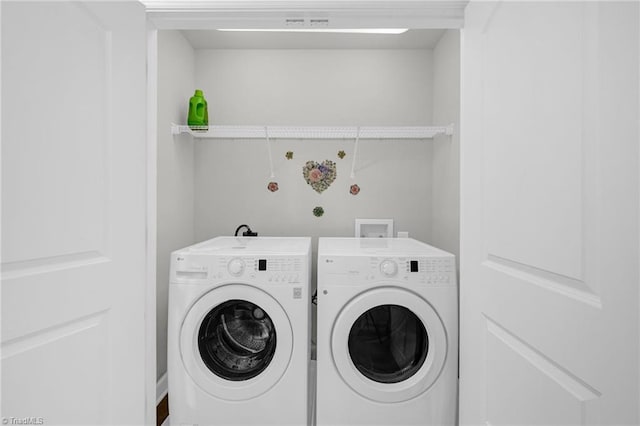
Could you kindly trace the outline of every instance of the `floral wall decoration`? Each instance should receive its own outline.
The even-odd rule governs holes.
[[[321,194],[331,186],[337,177],[337,163],[331,160],[327,159],[321,162],[310,160],[305,162],[302,167],[302,173],[305,181],[316,193]],[[315,206],[312,210],[313,215],[318,218],[323,217],[325,212],[324,208],[320,206]],[[349,193],[354,196],[359,194],[361,190],[359,184],[352,183],[349,187]],[[275,181],[270,181],[267,185],[267,190],[273,193],[279,191],[279,184]],[[286,160],[292,160],[295,153],[291,150],[285,151],[284,149],[281,153]],[[337,156],[340,160],[344,159],[347,154],[343,149],[337,151]],[[300,167],[295,165],[294,161],[289,164],[295,167]]]
[[[330,160],[325,160],[321,163],[313,161],[307,161],[303,169],[303,176],[305,180],[316,192],[321,193],[327,189],[334,181],[337,175],[336,164]]]

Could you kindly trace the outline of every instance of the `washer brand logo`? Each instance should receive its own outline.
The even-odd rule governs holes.
[[[332,263],[335,261],[332,259],[326,259],[325,262],[328,263]]]

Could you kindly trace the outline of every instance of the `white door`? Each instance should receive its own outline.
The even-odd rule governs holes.
[[[146,29],[144,7],[138,2],[2,2],[2,365],[2,414],[4,424],[51,424],[141,424],[145,422],[145,374],[147,363],[145,352],[146,114]]]
[[[639,378],[638,260],[639,220],[638,132],[639,60],[639,4],[635,2],[472,2],[467,8],[462,50],[461,263],[461,360],[460,424],[514,425],[521,424],[638,424]]]

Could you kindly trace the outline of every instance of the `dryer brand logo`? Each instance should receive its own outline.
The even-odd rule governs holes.
[[[302,299],[302,288],[300,287],[294,287],[293,290],[293,299]]]
[[[327,259],[326,258],[325,263],[332,263],[335,261],[332,259]]]

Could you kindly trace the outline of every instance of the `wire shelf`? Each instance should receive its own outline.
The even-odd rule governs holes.
[[[245,139],[355,139],[430,139],[439,135],[446,135],[451,136],[453,132],[453,124],[446,126],[315,126],[227,126],[223,125],[207,126],[193,126],[173,124],[171,130],[174,135],[185,133],[191,134],[194,138]]]

